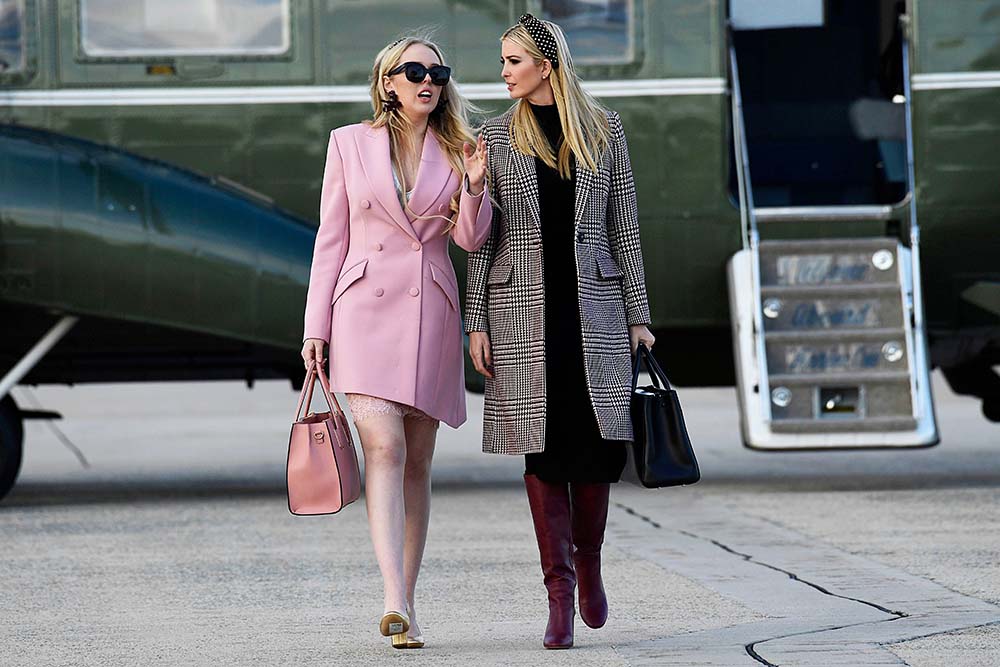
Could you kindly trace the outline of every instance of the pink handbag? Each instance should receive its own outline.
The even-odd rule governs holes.
[[[344,507],[359,498],[361,489],[358,460],[346,417],[331,392],[325,372],[312,361],[308,368],[290,434],[286,470],[288,504],[290,512],[297,515],[317,515],[337,513]],[[300,419],[303,402],[308,411],[317,375],[330,411],[316,414],[310,412]]]

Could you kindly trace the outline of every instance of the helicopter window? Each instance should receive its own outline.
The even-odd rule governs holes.
[[[824,23],[824,0],[730,0],[730,21],[733,28],[739,30],[786,28],[789,27],[822,27]]]
[[[557,23],[562,27],[572,52],[574,62],[582,64],[605,64],[628,63],[634,61],[634,31],[635,3],[641,0],[542,0],[542,17]]]
[[[0,0],[0,73],[23,70],[24,64],[25,4],[24,0]]]
[[[117,0],[80,0],[80,25],[82,49],[89,56],[114,57],[197,55],[266,56],[287,53],[290,41],[290,0],[256,0],[250,3],[239,0],[146,0],[124,3]]]

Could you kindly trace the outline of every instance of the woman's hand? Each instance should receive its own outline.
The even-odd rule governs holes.
[[[463,142],[463,154],[465,171],[468,176],[469,180],[470,193],[477,196],[483,192],[487,163],[487,151],[485,142],[481,133],[477,140],[477,144],[475,148],[468,142]]]
[[[647,348],[651,350],[655,342],[655,338],[646,325],[634,325],[629,328],[631,347],[633,356],[637,353],[638,344],[641,342],[645,344]]]
[[[308,369],[310,361],[316,361],[318,367],[322,368],[325,361],[324,356],[324,347],[326,344],[324,340],[316,338],[310,338],[305,340],[301,351],[301,355],[304,361],[304,366]]]
[[[470,344],[470,356],[476,371],[488,378],[493,378],[492,367],[492,357],[489,336],[486,332],[469,332]]]

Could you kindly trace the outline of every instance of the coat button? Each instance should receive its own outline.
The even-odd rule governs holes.
[[[375,250],[379,252],[383,251],[383,246],[381,243],[377,242],[374,245]]]
[[[584,232],[581,231],[577,233],[576,237],[578,242],[582,243],[584,240]]]
[[[415,297],[419,295],[419,289],[415,287],[413,287],[409,289],[409,293],[410,295]]]
[[[370,201],[366,199],[362,199],[360,203],[362,207],[363,208],[367,209],[371,207]]]
[[[376,297],[382,297],[384,293],[384,289],[380,287],[376,288],[375,287],[374,293]]]
[[[419,251],[422,247],[420,243],[415,241],[411,244],[411,248],[415,251]]]

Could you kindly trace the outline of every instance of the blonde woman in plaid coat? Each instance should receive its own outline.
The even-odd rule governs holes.
[[[630,412],[632,357],[639,342],[653,345],[639,237],[634,186],[624,132],[617,113],[605,109],[581,89],[560,27],[528,14],[501,37],[503,76],[516,105],[484,126],[491,194],[496,202],[490,239],[469,257],[465,323],[473,364],[486,378],[483,450],[497,454],[525,454],[525,481],[551,610],[543,642],[547,649],[573,646],[574,590],[579,585],[580,616],[589,627],[603,627],[609,611],[600,573],[600,552],[607,516],[610,483],[619,481],[626,459],[626,442],[632,438]]]

